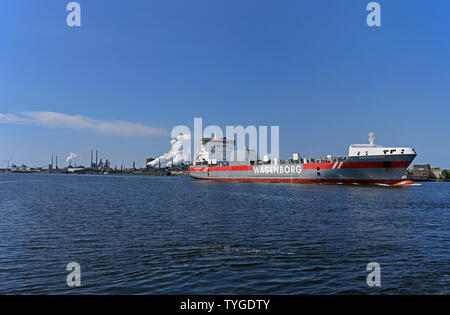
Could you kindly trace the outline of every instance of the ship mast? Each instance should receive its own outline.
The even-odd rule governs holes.
[[[374,132],[369,132],[369,141],[370,145],[374,146],[372,145],[374,145],[375,136]]]

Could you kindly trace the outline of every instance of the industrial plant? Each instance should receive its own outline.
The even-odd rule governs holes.
[[[132,161],[130,167],[126,167],[125,161],[122,161],[121,165],[112,167],[110,160],[99,157],[99,150],[90,150],[90,163],[87,165],[83,165],[76,162],[81,158],[75,153],[70,153],[66,158],[67,165],[63,167],[58,166],[58,156],[51,156],[48,164],[40,166],[28,166],[24,164],[17,165],[11,160],[4,160],[6,168],[0,168],[0,173],[48,173],[71,174],[134,174],[157,175],[169,176],[172,175],[187,175],[189,165],[184,163],[179,163],[175,166],[173,158],[163,163],[159,160],[152,167],[149,163],[157,160],[151,157],[145,159],[145,167],[136,167],[136,161]]]

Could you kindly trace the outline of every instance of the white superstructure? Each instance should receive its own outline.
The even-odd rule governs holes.
[[[410,147],[386,147],[379,145],[375,145],[374,142],[375,137],[373,131],[369,135],[369,144],[351,144],[349,147],[349,157],[362,156],[372,156],[406,154],[416,154],[415,150]]]

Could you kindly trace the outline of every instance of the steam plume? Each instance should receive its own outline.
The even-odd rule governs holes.
[[[176,165],[180,164],[184,159],[183,145],[183,141],[189,141],[192,137],[189,135],[183,135],[181,134],[176,137],[178,138],[170,140],[171,147],[170,151],[162,155],[156,159],[146,164],[153,167],[157,165],[161,162],[163,163],[167,161],[166,166],[172,166],[172,157],[173,159],[173,164]]]
[[[79,156],[75,153],[70,153],[70,154],[67,158],[66,160],[69,166],[70,164],[71,166],[72,160],[79,158],[77,157]]]

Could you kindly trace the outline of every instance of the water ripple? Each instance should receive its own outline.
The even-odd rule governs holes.
[[[77,176],[29,174],[0,174],[0,293],[163,294],[331,294],[417,294],[421,293],[448,294],[450,279],[449,260],[450,256],[449,183],[425,183],[421,186],[393,189],[359,186],[223,183],[195,181],[182,177],[122,176]],[[82,287],[70,289],[66,284],[66,264],[73,261],[81,263]],[[382,287],[368,288],[366,265],[373,260],[382,266]]]

